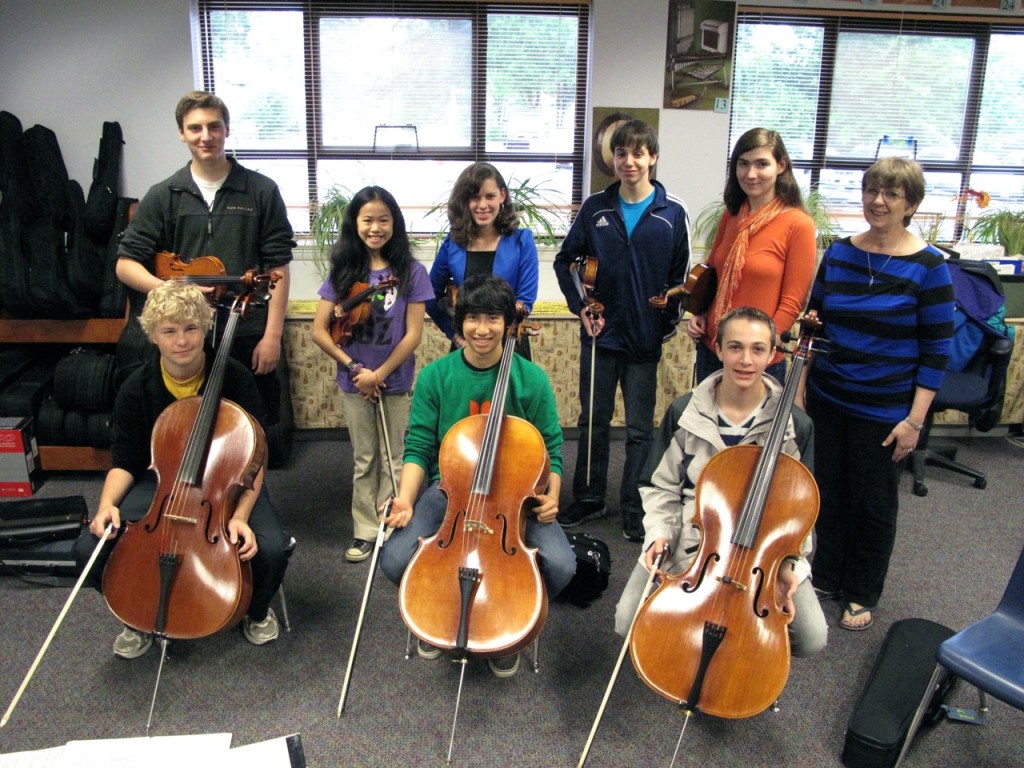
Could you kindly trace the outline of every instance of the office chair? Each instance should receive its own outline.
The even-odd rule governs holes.
[[[957,462],[955,446],[928,447],[935,413],[951,409],[967,413],[969,427],[984,432],[991,430],[998,421],[1004,397],[1007,373],[1014,342],[984,321],[1004,305],[1004,296],[998,274],[985,262],[967,262],[951,258],[947,262],[954,287],[956,308],[956,331],[948,370],[928,412],[919,442],[910,462],[914,477],[913,494],[923,497],[929,492],[924,482],[925,465],[932,465],[971,477],[976,488],[985,489],[987,482],[985,474]]]
[[[977,687],[979,694],[979,707],[982,718],[987,711],[986,693],[1020,710],[1024,710],[1024,635],[1024,550],[1022,550],[999,605],[991,615],[967,627],[940,644],[936,653],[937,664],[935,671],[912,721],[901,751],[894,768],[898,768],[904,757],[930,703],[944,669]]]

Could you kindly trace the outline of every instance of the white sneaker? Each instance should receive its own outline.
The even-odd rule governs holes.
[[[153,644],[153,639],[151,635],[135,630],[125,626],[121,633],[116,637],[113,646],[114,655],[123,659],[135,659],[145,654]]]
[[[243,633],[246,639],[251,643],[255,645],[262,645],[273,641],[277,639],[279,635],[279,625],[275,614],[272,608],[270,608],[265,619],[259,622],[254,621],[248,616],[243,617]]]
[[[488,659],[488,665],[492,674],[499,678],[508,678],[515,675],[519,667],[519,653],[508,656],[499,658]]]

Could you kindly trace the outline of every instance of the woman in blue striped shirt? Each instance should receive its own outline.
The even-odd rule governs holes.
[[[924,173],[916,162],[890,156],[877,161],[865,172],[862,182],[863,213],[869,230],[834,243],[825,254],[812,287],[809,309],[817,310],[824,324],[823,335],[830,342],[828,355],[815,357],[798,400],[805,394],[807,410],[815,425],[815,473],[821,496],[813,572],[819,594],[842,599],[841,627],[854,631],[866,629],[873,623],[872,611],[880,599],[896,535],[899,478],[907,456],[915,449],[927,412],[944,375],[953,327],[953,296],[950,277],[941,253],[906,228],[925,195]]]

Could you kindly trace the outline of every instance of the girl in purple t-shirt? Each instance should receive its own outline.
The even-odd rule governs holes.
[[[321,297],[313,323],[313,341],[338,363],[337,381],[342,393],[342,405],[353,451],[354,467],[352,504],[353,542],[344,555],[349,562],[359,562],[369,557],[378,528],[376,509],[392,494],[390,472],[399,475],[415,370],[414,351],[421,341],[426,301],[434,296],[425,268],[412,257],[404,218],[394,197],[382,187],[365,187],[354,195],[344,215],[339,238],[331,253],[331,271],[317,294]],[[356,282],[373,287],[395,277],[397,285],[366,293],[370,311],[367,322],[352,326],[351,340],[336,344],[332,338],[331,322],[335,315],[335,306],[349,297]],[[386,417],[393,466],[388,468],[377,410],[378,402]]]

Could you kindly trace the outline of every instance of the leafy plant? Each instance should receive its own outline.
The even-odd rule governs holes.
[[[531,230],[537,243],[556,247],[563,236],[559,233],[567,229],[566,217],[562,211],[562,203],[555,199],[553,189],[545,185],[532,183],[530,177],[520,181],[510,176],[508,180],[508,190],[518,215],[519,226]],[[447,199],[434,205],[424,214],[428,218],[435,216],[442,219],[443,225],[433,236],[435,251],[440,247],[449,229]]]
[[[1007,255],[1015,255],[1024,253],[1024,210],[1003,209],[986,211],[977,218],[972,228],[972,233],[975,242],[995,244],[1000,244],[1005,248]]]
[[[815,225],[817,246],[823,251],[838,237],[839,232],[828,202],[818,190],[813,190],[804,197],[804,203]],[[726,209],[724,201],[716,201],[705,206],[699,213],[693,227],[693,238],[695,243],[702,244],[706,251],[710,249],[714,241],[722,216]]]
[[[311,233],[315,242],[313,258],[314,265],[321,279],[325,279],[330,269],[329,254],[338,237],[345,212],[353,195],[348,189],[335,185],[330,188],[320,200],[314,202],[313,206],[314,212],[311,224]]]

